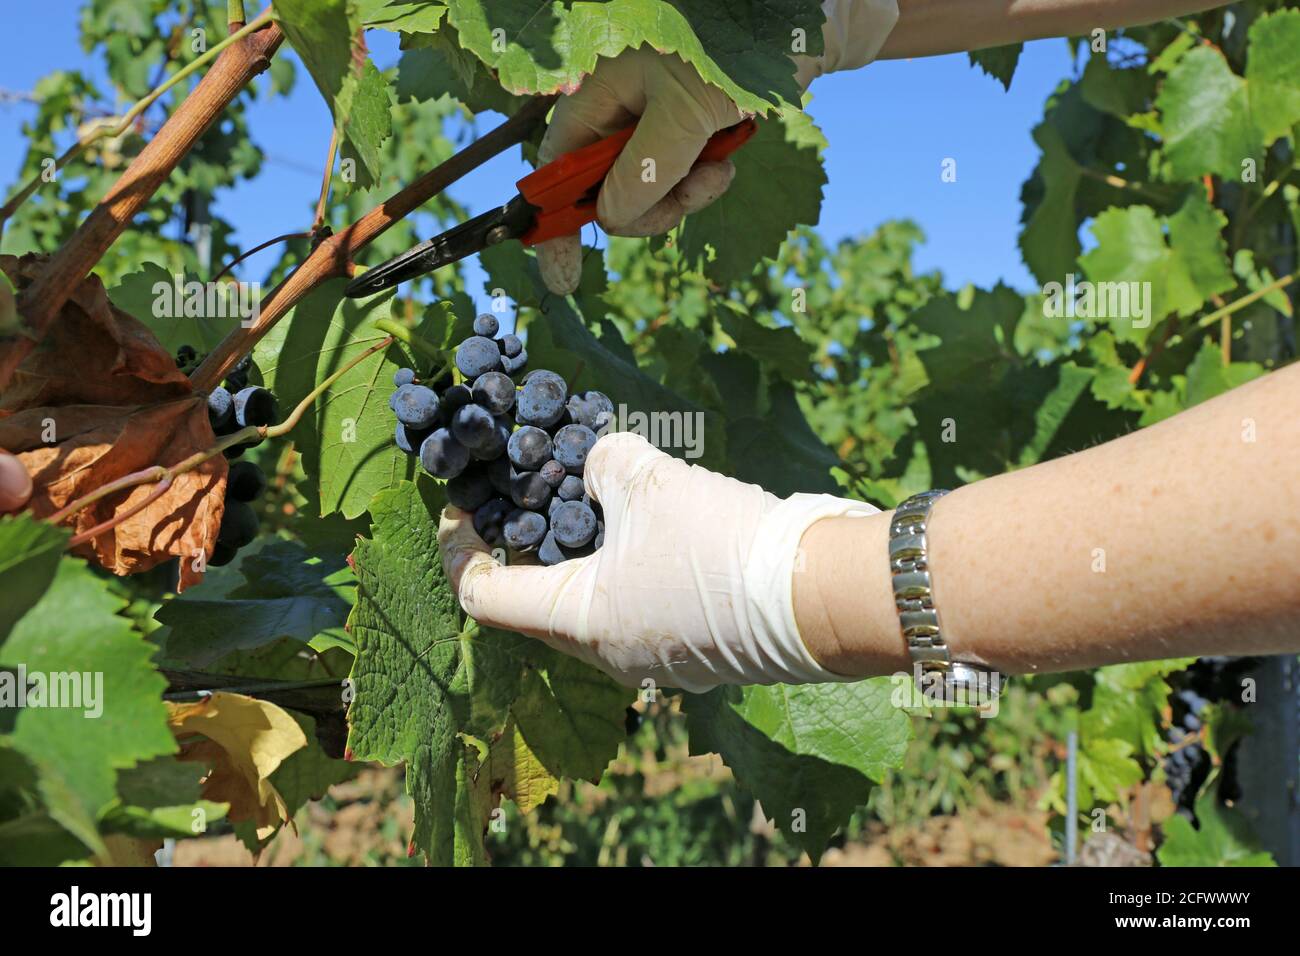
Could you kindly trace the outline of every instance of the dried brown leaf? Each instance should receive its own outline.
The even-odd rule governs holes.
[[[112,306],[99,279],[93,275],[82,282],[46,336],[22,364],[0,401],[0,447],[19,455],[36,485],[29,508],[40,518],[53,514],[73,501],[117,479],[155,465],[172,466],[213,445],[215,438],[208,422],[205,403],[145,325]],[[223,512],[226,463],[220,454],[173,480],[171,487],[154,502],[76,550],[119,575],[145,571],[173,557],[180,557],[180,590],[202,579],[200,557],[212,553]],[[157,489],[147,483],[113,494],[79,511],[67,524],[79,534],[136,507]],[[0,256],[0,265],[21,289],[41,261],[36,257]]]

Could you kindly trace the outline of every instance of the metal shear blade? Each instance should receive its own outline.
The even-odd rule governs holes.
[[[521,237],[532,225],[537,209],[517,194],[508,204],[470,219],[359,275],[346,286],[344,292],[347,297],[362,297],[372,295],[465,258],[488,247],[509,239]]]

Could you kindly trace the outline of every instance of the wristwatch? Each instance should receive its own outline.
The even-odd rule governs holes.
[[[1005,687],[1006,677],[997,671],[976,663],[953,660],[942,632],[937,608],[934,603],[931,573],[928,562],[927,526],[934,503],[949,491],[936,489],[909,497],[894,511],[890,529],[889,552],[893,591],[903,635],[907,642],[917,684],[924,690],[929,683],[941,678],[946,700],[964,694],[967,700],[993,700]]]

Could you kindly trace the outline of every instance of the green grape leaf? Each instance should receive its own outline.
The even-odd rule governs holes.
[[[27,707],[19,709],[9,741],[37,769],[38,788],[49,815],[93,851],[104,852],[97,822],[114,801],[117,771],[176,750],[161,697],[168,683],[149,662],[154,651],[119,614],[126,602],[110,593],[104,580],[94,575],[82,561],[63,559],[47,592],[18,622],[0,649],[0,664],[12,677],[21,666],[29,677],[43,674],[52,694],[57,684],[63,692],[73,688],[61,675],[75,676],[76,696],[70,699],[81,706],[35,706],[29,695]]]
[[[66,530],[38,520],[27,514],[0,516],[0,592],[6,596],[0,607],[0,647],[13,627],[43,596],[54,578],[70,535]]]
[[[1243,160],[1262,161],[1262,145],[1252,122],[1246,81],[1234,74],[1220,51],[1199,45],[1182,57],[1166,79],[1156,104],[1162,116],[1165,153],[1172,177],[1177,180],[1195,180],[1207,172],[1236,180],[1241,177]]]
[[[626,709],[635,699],[635,691],[622,686],[588,665],[542,647],[535,647],[529,657],[544,666],[544,671],[530,666],[524,673],[519,694],[511,708],[522,737],[551,776],[598,781],[626,736],[624,721]]]
[[[1024,299],[1003,285],[989,292],[977,289],[964,308],[960,297],[936,297],[912,316],[911,326],[942,341],[919,352],[929,384],[909,400],[917,431],[926,449],[934,481],[945,488],[969,479],[969,473],[994,474],[1049,456],[1087,389],[1090,372],[1065,362],[1047,366],[1023,363],[1009,351],[1016,327],[1024,312]]]
[[[227,310],[226,317],[222,317],[217,309],[207,308],[208,287],[193,276],[173,273],[152,262],[144,262],[138,271],[126,275],[107,293],[112,304],[147,326],[168,353],[174,355],[181,345],[189,345],[202,354],[214,349],[241,321],[237,309],[238,301],[232,297],[224,300]]]
[[[727,192],[708,207],[687,217],[680,230],[680,248],[685,258],[722,286],[749,276],[762,259],[775,257],[789,233],[800,225],[814,226],[819,220],[824,188],[828,180],[821,159],[827,140],[808,115],[798,109],[786,109],[762,122],[753,137],[731,157],[737,172]],[[773,182],[782,184],[779,191],[772,190]]]
[[[104,828],[107,832],[123,833],[141,838],[190,837],[203,834],[211,823],[224,819],[230,805],[200,799],[200,781],[208,769],[197,763],[179,761],[170,756],[156,758],[119,773],[118,788],[121,803],[111,809],[105,817]]]
[[[368,189],[377,184],[383,162],[383,146],[392,134],[392,113],[393,101],[388,82],[371,61],[367,60],[358,80],[341,150],[343,161],[353,160],[356,164],[355,188]]]
[[[1270,13],[1256,20],[1249,29],[1249,52],[1246,73],[1250,94],[1251,113],[1265,147],[1282,137],[1292,135],[1292,127],[1300,121],[1300,9],[1285,9]]]
[[[872,782],[880,782],[886,771],[900,766],[912,734],[911,720],[893,701],[893,679],[881,678],[849,684],[718,688],[703,695],[684,696],[692,754],[718,752],[739,781],[758,799],[769,816],[793,841],[817,860],[832,835],[869,796]]]
[[[971,66],[977,66],[986,74],[998,81],[1008,92],[1013,79],[1023,47],[1022,42],[967,52]]]
[[[1185,407],[1190,407],[1217,396],[1264,374],[1265,370],[1260,364],[1251,362],[1234,362],[1226,366],[1223,362],[1223,353],[1215,342],[1207,337],[1186,370]]]
[[[1261,850],[1244,817],[1237,811],[1221,804],[1218,799],[1218,775],[1216,771],[1205,783],[1194,804],[1198,827],[1180,815],[1171,816],[1164,824],[1164,841],[1156,854],[1161,865],[1173,867],[1269,867],[1277,865],[1268,852]]]
[[[540,0],[447,0],[449,23],[459,32],[461,43],[495,71],[503,88],[515,94],[572,91],[594,70],[598,57],[613,57],[624,50],[647,44],[664,53],[675,53],[696,68],[704,80],[722,89],[745,111],[764,113],[774,105],[799,103],[800,91],[794,79],[792,36],[805,40],[808,55],[821,54],[823,16],[819,5],[798,0],[740,0],[722,5],[710,0],[618,0],[573,4]]]
[[[324,751],[316,737],[316,721],[310,716],[290,712],[307,737],[308,745],[293,752],[281,762],[270,778],[272,784],[281,795],[291,817],[297,810],[308,802],[322,798],[330,787],[352,778],[357,770],[355,764],[332,758]]]
[[[384,4],[369,0],[363,14],[366,28],[376,28],[394,32],[419,33],[437,31],[445,16],[446,10],[442,3],[425,0],[406,2],[399,0]]]
[[[840,464],[840,458],[819,439],[809,426],[789,384],[778,383],[769,387],[766,395],[767,407],[764,415],[748,415],[729,419],[727,426],[727,442],[729,473],[738,479],[758,484],[770,492],[783,497],[797,492],[814,493],[836,493],[839,488],[829,471]]]
[[[322,516],[338,512],[352,519],[365,512],[372,496],[415,474],[416,464],[394,444],[394,419],[387,403],[394,373],[401,367],[413,367],[417,360],[398,342],[383,353],[369,358],[338,380],[315,404],[289,436],[302,454],[304,468],[318,486]],[[365,299],[346,299],[342,294],[345,279],[328,281],[305,298],[259,342],[253,354],[267,387],[275,392],[282,408],[292,408],[340,366],[387,336],[369,323],[387,314],[391,292]]]
[[[378,495],[371,504],[372,534],[360,540],[352,557],[358,580],[358,599],[348,623],[359,652],[351,675],[355,695],[349,711],[349,746],[354,760],[376,761],[389,766],[405,761],[407,786],[415,807],[414,843],[434,865],[451,865],[466,836],[458,830],[455,814],[457,777],[467,756],[458,734],[468,718],[469,704],[455,686],[460,666],[460,627],[458,607],[443,572],[436,535],[438,519],[445,501],[440,485],[426,479],[416,483],[404,482]]]
[[[1113,309],[1107,304],[1107,311],[1118,313],[1096,318],[1106,321],[1118,341],[1144,345],[1152,332],[1170,313],[1185,317],[1196,313],[1210,296],[1230,290],[1237,285],[1226,256],[1226,244],[1220,232],[1228,222],[1222,213],[1208,204],[1203,195],[1196,193],[1171,218],[1160,217],[1146,205],[1112,209],[1098,216],[1091,229],[1099,244],[1079,259],[1080,266],[1094,286],[1096,306],[1128,300],[1128,308]],[[1119,300],[1110,296],[1109,289],[1127,293]]]
[[[355,110],[364,128],[356,155],[364,165],[377,156],[370,138],[382,124],[376,113],[378,91],[372,82],[368,93],[361,94],[367,61],[362,34],[363,10],[357,0],[278,0],[273,9],[275,17],[290,44],[306,66],[332,113],[335,129],[342,136],[351,137]],[[365,167],[372,181],[379,176],[378,167]]]
[[[276,540],[243,560],[239,569],[245,581],[221,597],[208,597],[203,585],[187,590],[185,594],[162,604],[154,618],[173,629],[166,646],[168,658],[202,669],[231,653],[258,648],[282,638],[291,638],[322,650],[332,646],[353,647],[344,627],[355,598],[355,576],[342,560],[312,556],[298,543]]]
[[[764,363],[783,378],[791,382],[806,382],[812,378],[812,359],[810,347],[800,337],[793,327],[774,328],[761,324],[747,310],[720,309],[718,313],[720,324],[737,349]]]
[[[524,103],[524,98],[513,95],[503,88],[482,61],[462,47],[453,28],[445,26],[435,33],[422,33],[407,37],[398,67],[398,80],[396,90],[399,101],[436,99],[447,94],[475,113],[491,109],[506,115],[512,114]]]
[[[1076,196],[1082,175],[1081,168],[1072,157],[1056,125],[1044,121],[1034,129],[1033,137],[1042,152],[1036,171],[1042,182],[1042,198],[1032,209],[1027,202],[1025,209],[1027,217],[1019,238],[1019,245],[1025,265],[1040,282],[1058,281],[1072,269],[1081,249],[1078,237],[1076,210]]]
[[[1093,108],[1123,119],[1148,110],[1155,91],[1155,77],[1148,71],[1140,68],[1124,69],[1111,64],[1104,53],[1094,53],[1089,59],[1079,86],[1082,97]]]

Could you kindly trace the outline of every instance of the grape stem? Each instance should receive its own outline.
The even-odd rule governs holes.
[[[1213,312],[1198,321],[1198,325],[1203,328],[1212,326],[1221,319],[1229,316],[1275,291],[1285,288],[1300,277],[1300,271],[1296,271],[1275,280]]]
[[[283,437],[294,429],[306,412],[329,388],[368,357],[389,347],[395,340],[389,336],[359,354],[316,386],[294,409],[284,421],[272,426],[249,426],[219,438],[213,446],[186,458],[171,467],[157,465],[126,475],[75,500],[45,520],[52,524],[60,524],[86,507],[122,490],[155,481],[160,485],[145,500],[70,540],[68,546],[72,547],[90,540],[133,516],[162,495],[177,476],[187,473],[233,446],[262,439]]]

